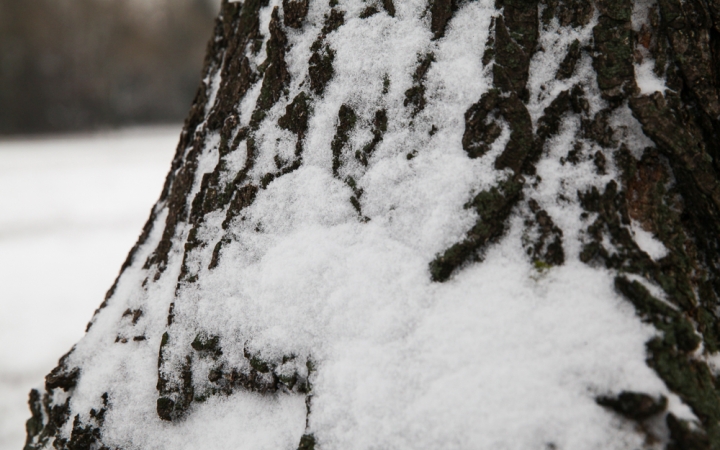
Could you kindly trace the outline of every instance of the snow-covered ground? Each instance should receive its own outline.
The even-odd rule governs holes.
[[[83,334],[87,322],[104,297],[148,216],[152,205],[158,197],[179,136],[179,126],[128,130],[87,136],[61,137],[53,139],[13,140],[0,141],[0,450],[20,449],[25,441],[24,422],[30,416],[26,402],[30,388],[42,384],[44,376]]]

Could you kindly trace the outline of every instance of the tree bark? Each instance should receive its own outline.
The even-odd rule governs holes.
[[[107,432],[105,418],[116,406],[111,382],[95,400],[72,401],[92,367],[102,364],[86,348],[105,349],[93,332],[113,341],[112,346],[143,345],[158,355],[156,413],[164,422],[183,423],[199,402],[245,390],[263,396],[293,395],[305,398],[307,419],[298,448],[335,447],[313,428],[313,384],[324,366],[311,353],[272,354],[246,343],[241,356],[231,359],[226,334],[206,322],[201,329],[190,324],[210,307],[203,281],[232,274],[220,269],[253,256],[238,250],[250,234],[270,232],[261,221],[248,225],[256,201],[312,161],[342,186],[359,228],[381,222],[367,197],[364,175],[385,158],[412,164],[426,150],[420,145],[390,154],[382,148],[402,148],[397,139],[403,129],[427,143],[446,133],[467,165],[489,162],[496,179],[466,195],[464,231],[438,238],[436,257],[427,259],[426,277],[437,287],[480,264],[493,246],[508,238],[513,219],[521,216],[522,246],[538,274],[549,273],[575,260],[614,277],[614,289],[632,305],[639,320],[654,327],[658,334],[647,343],[647,365],[698,419],[694,422],[670,411],[666,397],[625,390],[596,396],[597,407],[633,424],[649,449],[661,444],[670,449],[720,449],[720,392],[711,360],[720,347],[719,301],[720,285],[720,72],[720,2],[713,0],[594,0],[497,0],[491,22],[477,24],[487,36],[477,58],[490,82],[460,110],[446,112],[460,118],[459,134],[444,126],[436,106],[447,99],[429,87],[444,69],[444,42],[455,42],[460,14],[478,4],[456,0],[433,0],[418,12],[391,0],[374,3],[289,1],[247,0],[242,3],[224,3],[206,54],[204,77],[184,127],[164,190],[119,276],[88,327],[88,336],[46,378],[45,392],[31,392],[27,448],[109,448],[133,441]],[[373,88],[342,100],[340,54],[335,37],[346,27],[373,20],[389,20],[396,26],[416,20],[426,28],[425,40],[408,73],[387,73],[372,80]],[[571,191],[542,178],[550,162],[558,179],[586,169],[584,187]],[[567,222],[547,205],[574,204],[581,233],[572,234]],[[667,252],[655,256],[639,242],[637,227],[659,240]],[[161,304],[166,306],[165,321],[142,324]],[[666,435],[658,436],[648,421],[661,417]],[[308,60],[298,61],[293,49],[308,43]],[[290,143],[283,152],[272,142]],[[356,67],[361,85],[364,68]],[[391,57],[378,52],[378,61]]]

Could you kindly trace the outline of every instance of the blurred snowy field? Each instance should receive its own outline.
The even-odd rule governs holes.
[[[134,129],[83,136],[0,141],[0,450],[21,449],[24,443],[24,422],[28,418],[27,395],[32,387],[42,385],[44,376],[83,334],[87,323],[114,280],[128,252],[137,238],[153,204],[159,196],[180,132],[180,127],[155,127]]]

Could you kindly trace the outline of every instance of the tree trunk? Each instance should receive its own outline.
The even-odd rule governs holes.
[[[45,392],[32,391],[27,449],[134,448],[629,448],[720,449],[720,406],[717,374],[720,306],[720,101],[720,0],[524,0],[415,2],[248,0],[223,4],[207,54],[203,81],[188,117],[165,187],[139,240],[81,340],[46,378]]]

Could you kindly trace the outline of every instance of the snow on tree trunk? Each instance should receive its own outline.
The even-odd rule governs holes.
[[[720,449],[720,391],[716,388],[720,338],[720,139],[720,0],[475,0],[329,0],[248,0],[224,4],[208,49],[203,82],[188,117],[166,185],[137,244],[82,339],[47,377],[44,390],[31,391],[27,449],[314,448]]]

